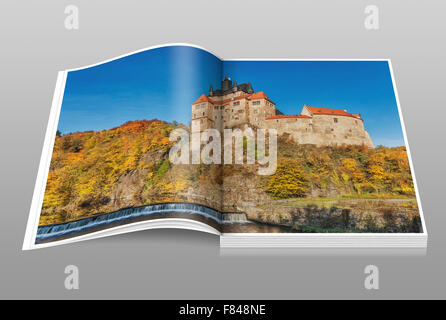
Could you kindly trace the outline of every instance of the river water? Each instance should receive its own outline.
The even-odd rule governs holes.
[[[138,207],[127,208],[116,211],[65,223],[42,226],[38,227],[36,239],[36,243],[46,242],[56,240],[77,236],[83,234],[100,230],[107,228],[139,221],[160,218],[188,218],[206,223],[212,226],[218,230],[221,229],[222,213],[209,207],[190,203],[166,203],[162,204],[157,204]]]
[[[253,221],[249,221],[245,223],[227,223],[223,224],[223,232],[226,233],[290,233],[295,232],[291,228],[287,227],[267,224],[265,224]]]
[[[260,223],[253,221],[249,221],[244,213],[223,213],[208,207],[190,203],[166,203],[137,207],[127,208],[116,211],[65,223],[42,226],[38,227],[36,239],[36,243],[40,243],[47,242],[69,238],[125,224],[146,220],[168,218],[187,218],[203,222],[223,232],[238,233],[287,233],[292,232],[291,228]]]

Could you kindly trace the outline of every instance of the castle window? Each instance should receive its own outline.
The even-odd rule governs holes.
[[[235,101],[237,102],[233,102],[233,106],[237,106],[240,105],[240,101]]]
[[[338,118],[334,118],[334,123],[338,123]]]
[[[252,105],[260,105],[260,101],[254,101],[253,100]]]
[[[204,117],[205,113],[205,112],[202,113]]]
[[[257,108],[255,111],[254,109],[254,114],[257,114],[258,112]]]

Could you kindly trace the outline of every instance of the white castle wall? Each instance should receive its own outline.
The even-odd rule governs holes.
[[[313,118],[289,118],[269,119],[265,120],[265,127],[271,129],[276,129],[279,135],[289,134],[290,138],[296,142],[302,144],[314,144],[319,146],[334,145],[364,145],[373,149],[374,146],[366,130],[364,129],[362,120],[356,118],[344,116],[320,115],[313,115]]]

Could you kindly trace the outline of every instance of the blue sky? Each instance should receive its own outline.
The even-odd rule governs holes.
[[[387,62],[302,61],[222,61],[205,51],[191,47],[175,46],[146,51],[88,69],[69,72],[67,80],[58,129],[63,133],[81,131],[106,129],[118,126],[129,120],[154,119],[169,121],[177,121],[188,125],[191,115],[191,104],[203,93],[207,93],[211,82],[215,90],[220,87],[220,82],[226,73],[238,83],[251,82],[255,91],[264,91],[284,114],[298,114],[304,105],[345,109],[351,113],[360,113],[375,145],[397,146],[404,145],[404,141],[390,74]]]

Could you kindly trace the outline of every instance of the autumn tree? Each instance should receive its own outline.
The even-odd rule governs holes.
[[[300,163],[294,159],[283,158],[278,161],[279,163],[275,174],[270,177],[269,182],[267,187],[267,191],[275,198],[287,198],[300,197],[304,196],[307,190],[308,180],[305,176]]]

